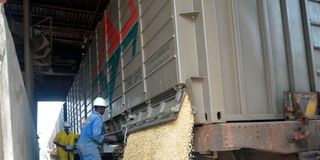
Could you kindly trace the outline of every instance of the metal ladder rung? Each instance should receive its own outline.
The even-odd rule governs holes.
[[[318,26],[320,27],[320,22],[316,21],[311,21],[311,23],[310,21],[311,25]]]
[[[320,50],[320,46],[316,46],[315,44],[314,49],[316,50]]]

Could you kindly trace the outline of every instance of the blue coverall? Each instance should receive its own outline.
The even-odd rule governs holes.
[[[85,125],[81,132],[80,137],[77,144],[77,148],[80,153],[80,157],[82,157],[82,160],[101,160],[101,157],[99,151],[99,146],[103,143],[104,137],[104,127],[101,116],[98,112],[94,111],[93,111],[91,115],[87,118]]]

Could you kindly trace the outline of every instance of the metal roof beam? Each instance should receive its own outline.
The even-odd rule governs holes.
[[[48,5],[46,4],[32,3],[31,4],[32,9],[34,7],[39,8],[43,8],[55,10],[59,10],[69,12],[80,13],[84,14],[88,14],[95,15],[95,12],[90,10],[76,9],[69,8],[60,6]],[[7,2],[7,3],[11,4],[10,3],[22,5],[23,4],[19,1],[13,0],[11,0]],[[103,13],[98,13],[98,15],[103,15]]]
[[[47,30],[52,29],[54,33],[55,32],[66,33],[81,34],[87,34],[89,35],[94,33],[91,31],[90,31],[83,29],[78,29],[66,27],[56,27],[44,26],[36,25],[38,26],[33,26],[34,29],[43,30]]]
[[[60,38],[53,38],[53,41],[57,41],[63,43],[73,44],[86,45],[90,45],[90,43],[81,41],[73,40],[64,39]]]
[[[61,26],[62,27],[66,27],[64,26],[80,29],[84,29],[89,30],[88,25],[89,24],[80,24],[72,23],[64,21],[58,21],[54,19],[52,22],[53,24],[53,26],[57,27]],[[17,15],[22,17],[23,15],[23,13],[11,11],[6,11],[6,13],[10,15],[10,14],[13,15]],[[30,15],[35,18],[47,18],[48,16],[39,15],[35,14]]]

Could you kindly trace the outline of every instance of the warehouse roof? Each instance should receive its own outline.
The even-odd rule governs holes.
[[[30,8],[31,16],[32,34],[35,36],[40,35],[46,37],[50,43],[50,67],[42,68],[40,72],[36,72],[36,90],[39,100],[63,100],[66,95],[73,80],[73,76],[77,73],[80,64],[86,52],[91,40],[91,36],[99,20],[101,20],[104,11],[108,4],[109,0],[32,0]],[[9,0],[5,5],[5,11],[16,47],[17,54],[22,71],[24,70],[24,65],[23,54],[24,50],[23,43],[23,0]],[[50,73],[46,71],[50,69]]]

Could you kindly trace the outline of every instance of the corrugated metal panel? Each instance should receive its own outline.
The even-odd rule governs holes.
[[[80,88],[80,74],[78,74],[75,79],[74,83],[72,85],[70,92],[70,98],[71,102],[69,108],[69,116],[68,120],[69,120],[72,126],[71,130],[76,133],[80,133],[79,122],[80,124],[79,119],[80,114],[79,114],[81,110],[80,105],[82,91]],[[81,73],[80,71],[79,73]]]
[[[100,22],[96,30],[96,35],[89,51],[91,68],[92,94],[84,97],[93,99],[97,96],[102,96],[109,100],[111,116],[104,115],[105,120],[117,116],[121,113],[149,99],[158,95],[180,83],[190,82],[187,87],[198,90],[203,95],[194,95],[192,96],[202,103],[193,104],[198,107],[196,117],[197,123],[203,123],[250,120],[283,119],[283,92],[287,90],[300,91],[312,91],[314,83],[319,84],[318,75],[314,81],[311,72],[313,68],[318,74],[320,48],[320,42],[318,34],[320,20],[318,2],[308,1],[307,7],[310,18],[310,29],[312,41],[314,68],[310,67],[310,56],[307,50],[307,44],[305,40],[306,32],[300,1],[296,0],[290,2],[277,0],[263,1],[254,0],[242,1],[227,0],[223,1],[160,0],[148,1],[121,0],[111,2],[107,10],[105,19]],[[107,65],[101,62],[99,76],[95,74],[99,61],[103,56],[107,56]],[[197,77],[201,87],[193,88],[193,81],[192,77]],[[107,24],[110,32],[105,33],[101,24]],[[102,43],[105,37],[106,44]]]
[[[306,19],[308,20],[309,26],[308,24],[310,43],[310,50],[312,53],[314,59],[313,60],[315,79],[316,86],[315,86],[317,91],[318,90],[320,89],[320,3],[315,1],[309,0],[306,3],[306,8],[307,14]]]
[[[217,108],[213,109],[214,113],[207,113],[211,120],[218,120],[215,113],[224,112],[227,116],[225,120],[250,119],[259,118],[254,116],[260,116],[260,118],[268,118],[268,114],[273,115],[282,114],[277,111],[273,111],[274,99],[274,89],[272,84],[275,78],[269,67],[273,67],[271,62],[272,56],[269,47],[273,48],[269,38],[273,36],[263,31],[262,21],[270,21],[264,15],[263,11],[259,11],[259,7],[265,7],[267,13],[268,9],[266,5],[254,0],[252,1],[227,1],[209,5],[213,7],[208,8],[208,14],[215,14],[217,17],[216,21],[212,22],[216,30],[207,30],[207,33],[201,31],[204,35],[208,36],[208,39],[203,39],[206,44],[212,47],[207,47],[208,61],[203,59],[206,57],[199,57],[201,61],[205,61],[207,63],[199,64],[202,74],[209,78],[208,81],[209,92],[223,95],[219,100],[220,103],[214,104],[211,99],[209,106],[214,107],[219,104],[223,108]],[[216,81],[222,85],[223,91],[214,89],[215,78],[220,78]],[[279,2],[272,5],[277,7],[275,11],[280,12]],[[281,24],[274,23],[273,27],[282,29]],[[272,17],[281,22],[281,15]],[[207,46],[200,46],[198,50],[202,51]],[[205,29],[210,26],[203,26],[199,25],[195,27],[199,27]],[[214,66],[220,67],[221,71],[213,69]],[[209,55],[209,51],[218,53],[213,55]],[[280,56],[286,52],[278,52]],[[212,94],[208,98],[215,99]],[[209,38],[215,39],[213,41],[209,42]],[[284,45],[284,40],[278,44]],[[215,32],[220,36],[214,36]],[[282,62],[287,63],[284,58]],[[228,17],[226,20],[221,17]],[[213,60],[218,58],[222,60]],[[285,77],[284,73],[281,78]],[[213,10],[217,7],[217,11]],[[281,115],[277,116],[281,119]],[[221,43],[216,43],[221,40]]]
[[[97,43],[96,34],[94,34],[92,38],[92,43],[89,48],[90,63],[91,73],[92,86],[93,92],[97,92],[97,89],[94,89],[97,88],[98,83],[97,74],[97,67],[98,63],[97,58]]]
[[[85,92],[85,96],[86,106],[89,106],[91,104],[92,100],[92,89],[91,85],[92,87],[91,70],[90,59],[89,52],[88,52],[85,59],[84,60],[84,67],[85,69],[84,74]]]
[[[120,57],[121,53],[121,49],[119,46],[120,39],[122,38],[120,34],[120,29],[122,24],[119,20],[120,16],[121,16],[119,11],[120,5],[119,1],[110,1],[113,7],[109,7],[104,14],[109,15],[104,18],[105,20],[105,24],[107,28],[107,33],[102,32],[106,35],[106,51],[107,59],[108,63],[107,68],[105,68],[107,80],[107,89],[104,90],[105,96],[110,104],[111,109],[113,114],[120,114],[123,110],[123,106],[122,101],[123,97],[122,90],[122,73],[120,68],[122,67]],[[106,118],[106,116],[103,117]]]

